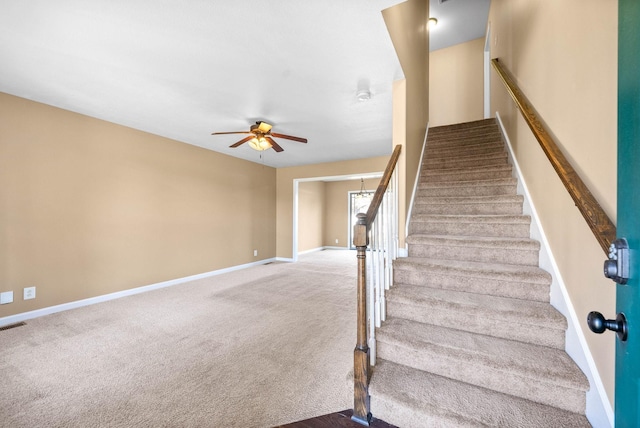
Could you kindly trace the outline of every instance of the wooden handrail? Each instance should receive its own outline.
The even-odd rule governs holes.
[[[354,351],[354,406],[352,419],[363,425],[368,426],[371,418],[368,389],[370,377],[370,353],[367,341],[366,269],[366,252],[368,244],[368,233],[379,209],[397,163],[401,150],[401,146],[397,145],[393,152],[366,214],[358,214],[358,220],[354,228],[353,242],[357,250],[357,342]]]
[[[401,151],[401,146],[397,145],[394,150],[389,161],[370,205],[368,209],[366,219],[368,229],[374,221],[387,188],[400,155]]]
[[[595,237],[606,254],[608,254],[610,245],[616,238],[616,227],[607,215],[559,148],[546,127],[541,121],[537,113],[529,101],[519,88],[513,77],[497,58],[492,60],[492,64],[524,118],[562,182],[574,201],[577,207],[585,219]]]

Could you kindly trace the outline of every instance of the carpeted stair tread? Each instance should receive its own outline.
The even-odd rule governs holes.
[[[446,137],[479,136],[485,135],[499,131],[499,129],[495,123],[491,124],[482,124],[460,127],[456,128],[450,127],[434,127],[429,129],[428,134],[429,140],[435,140],[439,138]]]
[[[442,222],[445,223],[453,222],[464,223],[507,223],[526,224],[530,224],[530,216],[526,215],[517,215],[513,216],[509,215],[427,215],[419,217],[418,221]]]
[[[439,236],[414,234],[407,237],[406,242],[409,244],[417,244],[443,245],[456,246],[469,246],[491,248],[501,248],[506,247],[512,250],[539,250],[540,246],[539,242],[528,238],[515,238],[489,237],[445,236]]]
[[[420,234],[439,235],[451,234],[461,236],[522,237],[529,237],[530,217],[526,215],[444,215],[416,214],[416,218],[412,220],[409,226],[411,234],[416,233]]]
[[[415,200],[413,208],[413,215],[427,214],[442,215],[492,215],[522,215],[523,196],[519,195],[492,195],[490,196],[474,196],[470,197],[452,196],[429,197]]]
[[[425,148],[424,159],[428,159],[432,154],[441,151],[460,152],[471,148],[490,147],[500,147],[505,151],[505,146],[499,134],[479,138],[475,137],[451,139],[430,140],[428,147]]]
[[[389,317],[406,319],[428,324],[454,328],[461,330],[550,347],[564,349],[565,331],[567,327],[566,319],[548,303],[465,292],[446,290],[415,285],[395,285],[387,294],[387,313]]]
[[[430,128],[430,132],[434,131],[435,132],[457,130],[462,130],[471,128],[486,127],[493,127],[497,126],[495,119],[490,118],[486,119],[481,119],[473,121],[464,122],[453,124],[442,125],[435,127]]]
[[[445,182],[498,179],[511,178],[512,176],[512,167],[508,165],[504,166],[497,166],[481,168],[456,169],[452,169],[448,171],[441,170],[438,174],[431,172],[421,174],[420,179],[420,183]]]
[[[499,129],[495,128],[491,129],[487,128],[479,128],[463,132],[449,133],[441,133],[429,132],[427,149],[443,145],[469,142],[501,141],[503,141]]]
[[[399,286],[406,284],[437,288],[448,290],[461,291],[543,302],[549,302],[549,287],[551,279],[548,273],[541,269],[530,266],[506,265],[493,265],[505,268],[513,268],[512,272],[502,272],[491,269],[489,264],[468,262],[440,260],[430,260],[428,264],[414,263],[415,260],[428,260],[412,258],[406,259],[397,259],[394,268],[394,283]],[[473,264],[487,267],[483,269],[472,269]]]
[[[456,274],[460,276],[464,275],[479,279],[504,280],[515,279],[521,282],[538,283],[548,287],[551,283],[551,275],[540,267],[492,263],[480,263],[467,261],[449,260],[431,260],[426,258],[408,257],[406,258],[400,258],[395,261],[394,270],[406,270],[415,272],[429,274],[436,270],[448,274]]]
[[[381,328],[377,330],[377,354],[379,358],[392,361],[442,376],[545,404],[552,405],[573,412],[584,412],[586,398],[585,393],[589,388],[587,379],[567,354],[562,350],[448,328],[397,318],[388,318]]]
[[[371,408],[375,416],[397,426],[406,427],[475,427],[531,428],[552,427],[577,428],[591,427],[583,415],[556,408],[440,376],[382,359],[378,359],[374,368],[370,389],[372,393]]]
[[[456,168],[475,167],[479,165],[484,165],[488,166],[493,165],[506,165],[508,162],[507,153],[495,153],[497,154],[485,155],[463,156],[452,156],[436,158],[428,158],[423,161],[423,166],[434,170]]]
[[[429,137],[435,137],[441,135],[462,135],[470,133],[477,133],[484,134],[488,132],[493,132],[497,127],[495,121],[492,123],[487,122],[483,123],[463,123],[433,127],[429,128]]]
[[[460,152],[485,148],[495,148],[505,150],[505,146],[498,133],[494,136],[485,136],[481,138],[442,139],[438,141],[438,144],[433,144],[433,140],[424,150],[427,155],[442,151],[449,152]]]
[[[456,129],[444,127],[434,127],[429,129],[428,136],[431,139],[437,139],[441,137],[476,135],[485,135],[492,133],[499,132],[499,129],[495,123],[493,124],[481,124],[477,126],[470,126]]]
[[[422,323],[410,320],[389,317],[385,323],[379,330],[378,341],[385,343],[392,343],[407,348],[429,348],[431,356],[439,354],[451,358],[456,358],[469,365],[489,366],[499,371],[510,372],[532,380],[536,380],[553,385],[557,385],[582,391],[588,390],[589,386],[586,378],[564,351],[547,347],[536,346],[531,344]],[[380,355],[380,358],[392,360],[393,355],[386,356]],[[450,367],[452,374],[462,367]],[[433,358],[420,358],[420,360],[428,360]]]
[[[461,236],[455,236],[447,235],[443,236],[414,234],[408,236],[406,240],[409,247],[409,257],[427,257],[433,259],[448,259],[495,263],[502,263],[538,266],[539,242],[528,238]]]
[[[512,177],[501,178],[495,178],[479,180],[461,181],[453,180],[455,181],[435,182],[428,181],[419,183],[418,192],[427,189],[442,188],[479,187],[505,185],[517,185],[517,180]]]
[[[489,142],[480,144],[460,146],[452,145],[448,145],[436,148],[432,148],[426,151],[426,159],[437,158],[449,156],[455,156],[461,154],[465,156],[474,155],[487,155],[497,153],[503,153],[505,150],[504,145],[500,142]]]
[[[502,136],[499,129],[478,128],[478,129],[460,133],[440,133],[438,134],[430,132],[427,148],[428,149],[445,145],[454,145],[470,143],[473,144],[480,142],[491,142],[495,141],[499,142],[503,142]]]
[[[486,161],[490,161],[494,159],[499,159],[506,162],[507,156],[506,151],[502,150],[492,153],[471,153],[467,154],[463,153],[458,153],[453,156],[449,153],[442,153],[431,156],[427,156],[424,163],[427,165],[438,165],[445,168],[449,162],[455,164],[466,160],[470,160],[476,162],[476,165]]]
[[[512,166],[508,163],[501,165],[481,165],[475,164],[464,168],[452,167],[448,168],[430,169],[424,170],[420,172],[420,178],[442,175],[446,175],[451,174],[457,172],[470,172],[493,171],[502,171],[507,170],[512,171]]]
[[[506,178],[490,179],[467,181],[448,181],[444,182],[438,181],[434,181],[420,182],[416,194],[416,198],[429,197],[454,196],[481,196],[504,195],[511,195],[516,194],[517,186],[517,180],[511,177]]]

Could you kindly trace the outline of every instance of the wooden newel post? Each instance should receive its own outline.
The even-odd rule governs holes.
[[[354,352],[354,399],[353,420],[368,427],[371,417],[368,389],[370,372],[370,368],[369,349],[367,341],[366,287],[366,251],[368,244],[368,240],[366,218],[366,214],[357,214],[358,219],[357,223],[354,227],[353,242],[357,249],[357,343]]]

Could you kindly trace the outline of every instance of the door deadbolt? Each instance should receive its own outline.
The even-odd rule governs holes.
[[[604,262],[604,276],[611,279],[615,282],[622,285],[626,284],[629,278],[629,248],[627,240],[623,237],[612,242],[608,254],[609,259]]]

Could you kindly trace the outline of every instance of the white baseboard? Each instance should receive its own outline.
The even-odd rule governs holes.
[[[298,256],[302,255],[316,252],[326,250],[349,250],[351,249],[347,247],[335,246],[322,246],[324,247],[319,247],[301,252],[298,253]],[[286,259],[286,261],[293,261],[293,259]],[[285,262],[285,259],[280,260]]]
[[[496,112],[496,117],[507,146],[510,161],[514,168],[514,174],[518,181],[518,194],[524,195],[524,213],[531,216],[531,237],[541,242],[540,259],[540,267],[552,275],[553,281],[551,286],[550,301],[553,306],[564,315],[568,323],[565,350],[587,376],[591,387],[587,394],[586,416],[594,427],[614,427],[614,412],[607,395],[605,388],[587,344],[583,331],[580,327],[581,322],[577,315],[543,229],[518,163],[513,154],[513,148],[498,112]]]
[[[414,202],[418,187],[420,177],[420,173],[422,169],[422,165],[424,158],[424,153],[425,151],[429,128],[429,124],[427,121],[425,135],[423,141],[423,145],[421,151],[420,159],[416,176],[413,186],[413,189],[408,211],[407,214],[405,224],[405,239],[409,234],[409,229],[411,218]]]
[[[187,282],[219,275],[226,273],[251,267],[266,264],[277,260],[272,258],[254,262],[190,276],[135,288],[62,304],[9,316],[0,318],[0,326],[8,325],[43,316],[104,302],[155,290]]]
[[[298,251],[298,256],[315,252],[321,251],[325,249],[327,247],[318,247],[316,248],[315,248],[299,252]]]

